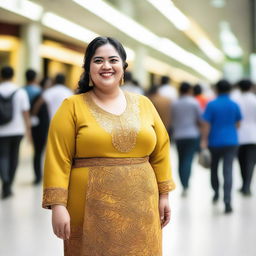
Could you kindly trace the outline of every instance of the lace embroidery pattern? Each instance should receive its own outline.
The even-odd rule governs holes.
[[[118,256],[122,255],[129,256],[162,256],[162,251],[161,230],[158,207],[158,188],[153,169],[148,162],[145,163],[122,166],[111,166],[89,167],[89,177],[83,228],[82,249],[82,256]],[[79,253],[71,255],[81,255]]]
[[[123,114],[118,116],[105,111],[95,104],[88,93],[84,95],[84,97],[86,102],[89,107],[90,111],[96,120],[99,125],[107,132],[111,134],[112,139],[112,143],[115,149],[116,149],[120,152],[129,152],[135,147],[136,143],[137,135],[140,129],[139,106],[139,96],[133,95],[128,94],[130,93],[125,93],[126,98],[127,102],[127,106]]]
[[[64,241],[64,255],[67,256],[77,256],[81,255],[82,234],[83,233],[82,229],[82,225],[80,226],[72,226],[71,224],[71,235],[69,239]]]
[[[167,180],[169,181],[158,182],[158,187],[160,195],[161,194],[168,193],[170,191],[175,189],[175,183],[171,180]]]
[[[149,157],[147,156],[145,157],[140,157],[114,158],[103,157],[85,158],[74,158],[72,168],[88,167],[93,166],[100,166],[105,165],[109,166],[124,165],[138,164],[143,163],[148,161]]]
[[[53,188],[48,188],[44,189],[43,196],[43,202],[42,204],[43,208],[49,209],[52,207],[50,206],[56,204],[65,205],[66,207],[67,201],[68,193],[67,189],[61,188],[55,188],[51,187]]]

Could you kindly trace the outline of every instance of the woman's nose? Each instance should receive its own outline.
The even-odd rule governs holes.
[[[103,64],[103,68],[111,68],[111,66],[109,62],[110,61],[104,61]]]

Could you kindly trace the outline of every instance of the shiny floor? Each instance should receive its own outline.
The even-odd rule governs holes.
[[[215,205],[211,204],[212,192],[209,185],[209,171],[197,165],[197,160],[195,159],[193,167],[193,171],[190,184],[190,189],[187,197],[181,197],[181,189],[177,174],[177,158],[175,148],[172,146],[172,161],[174,176],[178,188],[170,195],[170,201],[172,209],[172,218],[171,222],[164,230],[164,251],[163,256],[256,256],[256,250],[255,241],[256,233],[256,174],[253,182],[254,186],[252,190],[254,195],[248,198],[243,197],[238,191],[240,183],[239,169],[236,162],[234,168],[233,205],[234,211],[231,215],[223,214],[224,207],[221,200]],[[62,241],[54,236],[51,229],[51,218],[50,211],[41,208],[41,186],[35,187],[31,185],[33,177],[30,157],[32,151],[30,146],[23,140],[21,151],[20,163],[17,173],[14,189],[14,196],[8,200],[0,201],[0,256],[58,256],[63,255],[62,248]]]

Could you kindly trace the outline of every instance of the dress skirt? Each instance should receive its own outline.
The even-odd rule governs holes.
[[[159,192],[155,174],[149,162],[147,156],[143,158],[91,158],[79,159],[74,163],[71,174],[68,192],[68,201],[67,208],[71,217],[71,234],[70,239],[64,242],[64,246],[65,256],[162,256],[162,234],[158,208],[159,196]]]

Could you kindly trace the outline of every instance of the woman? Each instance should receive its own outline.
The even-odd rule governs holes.
[[[50,125],[45,164],[44,189],[43,207],[52,209],[52,222],[54,231],[57,236],[65,240],[65,256],[72,255],[94,256],[99,255],[130,255],[161,256],[161,228],[169,222],[170,216],[170,208],[168,204],[168,192],[175,187],[171,176],[169,158],[169,139],[166,131],[156,111],[148,99],[142,96],[122,91],[119,87],[123,78],[124,72],[127,66],[125,50],[119,42],[112,38],[97,37],[87,47],[83,66],[84,72],[79,83],[79,94],[66,99],[55,115]]]

